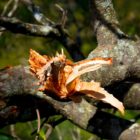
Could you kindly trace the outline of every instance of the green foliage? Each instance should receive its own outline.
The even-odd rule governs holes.
[[[139,35],[140,35],[140,16],[139,12],[140,6],[140,1],[136,0],[113,0],[114,4],[114,6],[116,10],[120,23],[122,30],[132,36],[136,34]]]
[[[92,135],[92,134],[89,133],[79,128],[68,121],[66,121],[57,126],[56,127],[53,132],[50,136],[49,140],[62,140],[60,139],[65,140],[87,140],[92,138],[93,140],[97,140],[97,137]]]
[[[0,139],[3,140],[14,140],[15,138],[9,135],[3,134],[5,133],[0,133]]]
[[[68,121],[64,121],[64,122],[56,126],[53,130],[51,134],[47,140],[89,140],[87,139],[96,140],[100,140],[97,137],[92,134],[89,133],[79,128],[70,122]],[[31,134],[33,131],[37,129],[37,121],[32,121],[34,122],[23,123],[19,123],[15,124],[15,128],[16,137],[18,137],[22,140],[31,140],[35,139],[36,133],[32,135]],[[5,128],[0,130],[0,140],[13,140],[15,139],[11,136],[9,136],[13,134],[12,133],[10,129],[10,127],[5,127]],[[40,140],[46,140],[46,133],[48,129],[49,128],[45,126],[40,130],[39,135]]]

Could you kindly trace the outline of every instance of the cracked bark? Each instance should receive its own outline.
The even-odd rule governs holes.
[[[97,107],[94,106],[89,103],[83,98],[78,102],[68,101],[63,102],[58,100],[56,100],[51,97],[47,96],[41,92],[38,92],[37,79],[29,73],[28,67],[17,66],[19,67],[17,67],[9,68],[1,71],[0,74],[0,96],[1,100],[0,105],[0,127],[4,127],[4,126],[18,122],[25,122],[27,121],[36,119],[36,114],[35,109],[38,108],[40,112],[41,117],[49,118],[49,117],[57,114],[61,114],[67,119],[68,119],[80,127],[92,133],[97,134],[103,138],[116,139],[122,131],[129,127],[133,122],[122,119],[110,114],[101,111],[97,111]],[[118,128],[119,129],[117,129],[113,127],[114,125]],[[106,128],[110,128],[107,131],[106,130],[105,132]],[[46,112],[47,109],[47,114]]]

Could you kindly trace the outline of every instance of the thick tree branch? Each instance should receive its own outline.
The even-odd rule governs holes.
[[[138,83],[134,83],[136,84],[133,84],[130,86],[128,91],[124,98],[124,105],[129,109],[134,109],[139,110],[140,108],[140,102],[139,104],[140,100],[140,84]]]
[[[112,66],[105,68],[105,67],[100,70],[99,71],[87,74],[84,77],[85,80],[90,80],[94,79],[101,82],[103,86],[106,86],[111,84],[115,82],[124,80],[124,79],[132,77],[139,78],[140,74],[139,60],[140,48],[140,42],[138,41],[134,41],[130,39],[126,38],[121,38],[116,35],[119,34],[118,22],[116,18],[115,12],[113,8],[111,0],[91,0],[91,6],[93,6],[92,11],[94,17],[93,22],[94,31],[96,27],[96,35],[98,43],[98,44],[97,48],[90,53],[87,59],[95,57],[109,57],[113,58],[113,62]],[[109,23],[110,26],[107,26],[106,23]],[[115,31],[112,30],[113,27]],[[108,75],[105,74],[109,73],[108,74]]]
[[[95,79],[93,80],[98,81],[100,81],[104,87],[105,86],[115,83],[113,82],[118,82],[127,79],[128,77],[130,81],[133,78],[131,77],[139,79],[140,75],[140,65],[139,60],[140,50],[140,46],[139,42],[136,42],[128,40],[117,40],[117,43],[114,45],[102,46],[98,46],[94,51],[89,54],[88,58],[101,57],[109,57],[113,58],[113,62],[112,66],[106,67],[104,67],[98,71],[89,73],[84,76],[84,79],[89,80]]]
[[[134,124],[130,127],[127,129],[120,135],[119,140],[138,140],[140,137],[140,125],[136,123]]]
[[[60,101],[56,100],[51,97],[47,96],[41,92],[38,92],[37,80],[30,73],[27,67],[18,66],[18,67],[9,68],[1,71],[0,74],[0,97],[1,101],[0,116],[0,126],[2,127],[9,124],[18,122],[20,121],[24,121],[36,119],[35,111],[37,107],[38,108],[40,112],[41,117],[45,117],[47,118],[53,115],[59,114],[59,113],[80,127],[92,133],[97,134],[102,137],[105,138],[109,138],[114,139],[118,138],[121,132],[133,124],[132,122],[116,117],[115,116],[101,111],[97,111],[97,108],[88,103],[87,101],[81,98],[80,100],[76,102],[70,101]],[[104,131],[106,127],[112,129],[108,129],[108,131]],[[114,125],[118,128],[117,131]],[[46,112],[47,109],[47,114]]]
[[[112,0],[89,0],[90,4],[90,10],[92,15],[92,19],[91,24],[92,22],[93,29],[97,38],[98,44],[102,46],[103,45],[112,45],[116,42],[118,38],[121,39],[126,38],[128,39],[129,37],[122,32],[119,27],[119,23],[116,16],[116,13],[113,7]]]

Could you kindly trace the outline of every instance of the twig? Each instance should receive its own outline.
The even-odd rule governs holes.
[[[75,62],[76,61],[81,60],[85,58],[83,54],[80,50],[80,46],[79,45],[76,41],[72,40],[64,28],[67,16],[66,17],[67,12],[62,9],[64,8],[61,8],[61,7],[57,5],[57,7],[58,7],[61,12],[62,10],[63,15],[61,20],[61,24],[56,23],[51,20],[44,15],[41,11],[39,6],[35,5],[31,0],[21,0],[23,3],[27,5],[28,9],[32,12],[34,17],[36,20],[36,21],[45,26],[49,26],[53,28],[57,28],[58,33],[59,31],[60,36],[55,36],[54,38],[54,36],[51,38],[58,40],[67,50]]]
[[[5,16],[8,9],[11,4],[12,4],[13,0],[9,0],[4,7],[3,12],[2,10],[1,16]]]
[[[46,121],[48,120],[48,118],[43,121],[40,127],[40,129],[44,126],[46,122],[48,123],[46,124],[48,124],[52,126],[53,128],[67,119],[63,118],[65,117],[61,117],[61,118],[55,121],[51,122],[50,121],[48,122]],[[38,132],[36,131],[38,130],[35,130],[30,134],[32,135]]]
[[[0,21],[1,31],[4,31],[5,29],[15,33],[19,33],[28,35],[44,37],[46,38],[47,37],[54,39],[60,42],[67,50],[75,62],[76,61],[81,60],[85,58],[83,54],[80,50],[79,45],[76,41],[72,40],[64,28],[64,27],[66,20],[66,11],[65,11],[59,6],[57,4],[57,7],[59,7],[59,10],[62,11],[63,15],[61,21],[61,25],[56,23],[52,21],[44,15],[41,11],[39,6],[35,5],[32,1],[33,0],[20,0],[20,2],[24,3],[32,13],[37,22],[38,22],[42,25],[31,24],[20,22],[19,20],[11,19],[7,17],[0,17]],[[14,6],[12,11],[13,14],[14,12],[17,7],[18,6]],[[18,2],[18,0],[15,0],[15,2]],[[10,15],[12,15],[11,13]]]
[[[5,16],[5,17],[12,17],[16,10],[18,6],[18,2],[19,2],[19,0],[9,0],[6,4],[1,14],[1,16]],[[0,35],[2,35],[2,34],[6,29],[5,28],[0,28]],[[9,13],[7,13],[8,12],[8,8],[10,7],[11,4],[12,4],[12,2],[14,2],[13,6],[9,12]],[[7,14],[6,13],[7,13]]]
[[[40,129],[41,122],[40,121],[40,114],[38,109],[36,109],[37,117],[38,122],[37,133],[39,133]]]
[[[60,23],[62,27],[63,28],[64,28],[66,23],[67,17],[67,11],[64,10],[60,5],[56,4],[55,5],[62,13],[61,23]]]
[[[25,23],[24,23],[17,19],[13,18],[4,17],[0,17],[0,26],[1,26],[14,33],[18,33],[22,34],[35,36],[46,37],[50,37],[54,38],[52,37],[56,38],[54,37],[59,36],[59,32],[58,32],[57,28],[49,26],[45,25],[47,26],[33,24]]]
[[[55,23],[45,16],[41,11],[40,7],[34,4],[33,1],[29,0],[20,0],[26,5],[27,5],[29,11],[32,12],[33,15],[37,22],[38,22],[43,25],[54,25]]]
[[[14,33],[18,33],[33,36],[37,36],[47,38],[47,37],[50,38],[57,40],[65,47],[70,54],[72,58],[76,61],[83,59],[84,59],[84,57],[80,50],[79,46],[72,40],[66,32],[66,31],[61,28],[62,27],[55,25],[57,26],[43,25],[32,24],[21,22],[20,20],[13,18],[4,17],[0,17],[0,26],[1,26]]]
[[[47,140],[52,132],[53,128],[50,124],[46,124],[46,125],[48,128],[46,134],[46,140]]]
[[[47,121],[49,119],[45,119],[40,126],[40,130],[42,128]],[[37,133],[37,129],[36,129],[30,134],[33,135],[36,133]]]
[[[40,114],[38,109],[36,109],[37,119],[38,123],[37,130],[37,134],[35,138],[35,140],[38,140],[39,136],[40,129],[41,121],[40,123],[41,118],[40,120]]]
[[[13,17],[12,16],[15,12],[17,9],[19,0],[14,0],[13,8],[10,10],[7,16],[9,17]]]

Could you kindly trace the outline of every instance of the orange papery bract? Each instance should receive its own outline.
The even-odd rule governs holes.
[[[88,72],[94,71],[100,68],[104,65],[108,65],[113,63],[111,58],[95,58],[87,60],[83,60],[76,63],[74,63],[66,58],[66,57],[63,52],[60,54],[57,53],[55,57],[42,56],[42,55],[31,49],[30,52],[30,56],[29,60],[30,68],[31,72],[36,75],[37,78],[39,79],[41,88],[39,89],[43,91],[47,90],[51,91],[58,97],[62,99],[65,98],[73,98],[75,94],[81,94],[81,93],[91,97],[97,100],[101,100],[102,101],[110,104],[115,107],[123,114],[124,114],[124,107],[122,103],[116,98],[111,94],[108,93],[105,89],[100,86],[100,83],[93,81],[89,82],[85,82],[80,79],[79,77],[84,74]]]

